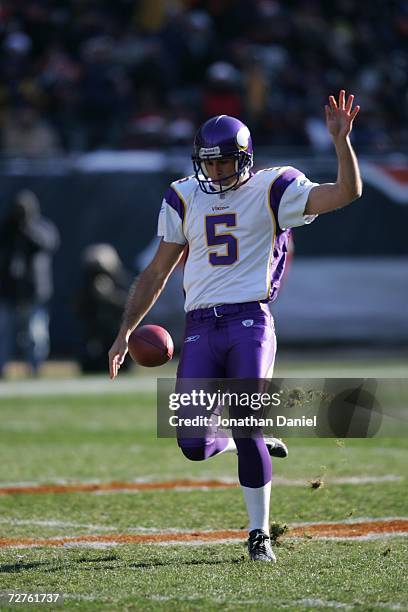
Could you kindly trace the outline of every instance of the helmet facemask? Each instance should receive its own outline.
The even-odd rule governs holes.
[[[199,154],[192,157],[194,172],[197,180],[202,191],[207,194],[225,193],[235,188],[244,180],[249,176],[249,171],[253,164],[252,155],[243,150],[232,154],[214,155]],[[206,162],[210,160],[228,159],[235,159],[235,172],[219,180],[211,179],[206,166]]]

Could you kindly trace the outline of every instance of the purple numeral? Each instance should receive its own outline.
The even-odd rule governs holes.
[[[216,225],[223,225],[231,228],[236,227],[236,213],[229,213],[211,216],[207,216],[205,220],[207,241],[208,246],[226,246],[226,255],[219,255],[214,252],[209,252],[209,261],[213,266],[230,265],[236,262],[238,258],[238,241],[231,233],[217,233]]]

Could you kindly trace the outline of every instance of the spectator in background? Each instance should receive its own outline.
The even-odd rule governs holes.
[[[49,354],[49,323],[48,304],[53,292],[51,259],[59,244],[59,234],[55,226],[47,219],[41,216],[38,198],[31,190],[19,191],[12,208],[0,227],[0,377],[4,375],[5,367],[12,357],[16,344],[34,375],[38,373],[39,368]]]
[[[127,110],[129,90],[129,84],[124,71],[113,62],[113,40],[107,36],[97,36],[84,43],[82,51],[83,69],[83,74],[79,85],[80,89],[80,96],[78,104],[79,114],[83,132],[85,136],[85,149],[112,148],[118,137],[118,124],[123,113]]]
[[[161,147],[167,144],[167,124],[164,110],[159,102],[159,98],[147,87],[139,92],[139,105],[138,110],[130,120],[126,131],[123,136],[121,147],[127,149],[145,148],[144,149]]]
[[[269,87],[267,78],[261,62],[254,55],[246,61],[244,76],[246,113],[251,124],[256,129],[262,116],[265,112],[267,104]]]
[[[81,271],[82,275],[81,284],[75,307],[81,323],[81,343],[78,357],[83,372],[98,372],[106,370],[106,355],[111,345],[117,324],[125,305],[129,288],[132,281],[132,276],[125,268],[115,248],[109,244],[94,244],[89,246],[83,251],[81,259]]]
[[[232,116],[238,116],[242,115],[242,97],[240,89],[241,83],[241,76],[239,71],[230,64],[225,62],[216,62],[209,67],[206,73],[206,77],[207,83],[204,89],[202,105],[202,118],[206,119],[212,116],[220,114],[224,114]]]
[[[8,156],[36,158],[41,157],[48,157],[60,151],[58,135],[52,126],[44,119],[40,115],[33,105],[23,101],[15,108],[9,112],[6,116],[2,133],[2,152]]]
[[[79,62],[72,59],[61,44],[57,42],[51,45],[44,54],[43,67],[40,82],[47,97],[48,114],[58,133],[64,150],[74,151],[86,148],[85,136],[77,119],[80,99],[80,85],[83,69]]]

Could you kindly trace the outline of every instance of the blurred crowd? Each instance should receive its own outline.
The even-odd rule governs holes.
[[[402,0],[372,0],[368,3],[349,0],[99,0],[3,0],[0,5],[0,111],[2,152],[6,155],[34,157],[100,149],[127,149],[190,144],[197,126],[210,115],[225,113],[238,116],[249,124],[257,145],[297,146],[323,152],[331,146],[322,117],[327,96],[343,87],[356,94],[356,102],[363,107],[353,134],[356,147],[373,153],[407,149],[408,144],[407,109],[408,104],[406,39],[408,34],[408,5]]]

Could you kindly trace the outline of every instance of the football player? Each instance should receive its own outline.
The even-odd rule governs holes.
[[[192,156],[194,175],[174,182],[165,193],[158,221],[158,234],[162,239],[155,256],[131,289],[120,329],[109,353],[110,377],[115,378],[127,352],[127,339],[155,302],[188,245],[188,252],[184,272],[186,323],[185,337],[177,372],[178,379],[203,378],[259,379],[271,377],[275,356],[276,344],[273,320],[267,303],[276,299],[284,270],[291,228],[311,224],[317,216],[345,206],[361,196],[362,184],[357,160],[349,137],[359,106],[353,107],[353,95],[346,97],[343,89],[337,99],[331,95],[325,108],[327,128],[333,140],[338,166],[337,181],[320,185],[312,182],[298,169],[286,166],[270,168],[252,173],[253,149],[249,129],[238,119],[224,115],[213,117],[202,125],[196,134]],[[203,460],[226,451],[235,451],[238,456],[238,473],[249,517],[248,554],[252,560],[275,561],[269,538],[269,504],[272,472],[270,455],[285,456],[288,452],[283,443],[256,435],[231,439],[219,437],[178,438],[178,444],[186,457],[192,461]]]

